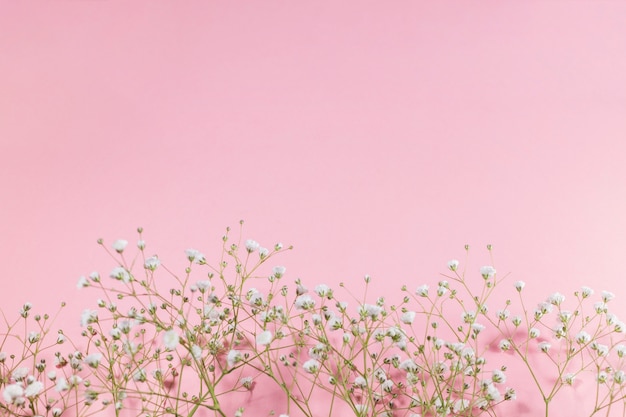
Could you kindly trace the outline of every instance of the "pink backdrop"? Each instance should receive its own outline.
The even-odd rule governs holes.
[[[449,259],[463,257],[463,244],[471,244],[474,267],[490,262],[484,244],[493,243],[497,270],[512,273],[511,282],[522,279],[539,299],[555,290],[568,293],[582,285],[612,290],[625,300],[623,261],[626,248],[626,3],[588,1],[536,2],[222,1],[58,1],[40,2],[0,0],[0,255],[2,262],[2,309],[13,313],[25,299],[52,309],[64,297],[76,313],[82,310],[75,288],[77,278],[104,264],[96,239],[135,238],[134,229],[143,225],[149,245],[163,257],[180,257],[186,247],[216,248],[224,228],[246,219],[245,234],[269,245],[279,240],[296,246],[283,260],[291,276],[317,282],[356,281],[369,272],[378,291],[397,295],[396,287],[435,281]]]

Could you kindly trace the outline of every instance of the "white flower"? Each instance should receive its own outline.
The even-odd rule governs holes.
[[[496,273],[496,271],[494,267],[492,266],[484,266],[480,268],[480,273],[484,279],[488,279],[493,277]]]
[[[503,309],[505,310],[499,310],[497,311],[497,315],[500,320],[506,320],[509,316],[510,313],[509,310]]]
[[[547,342],[540,342],[538,345],[539,348],[542,352],[547,353],[548,353],[549,349],[551,348],[551,344]]]
[[[585,286],[584,285],[581,289],[581,294],[582,298],[587,298],[592,295],[593,295],[594,291],[592,288]]]
[[[412,324],[416,316],[416,312],[412,311],[407,311],[403,313],[401,317],[401,321],[406,324]]]
[[[332,330],[336,330],[341,329],[343,324],[340,318],[334,316],[330,318],[327,323],[329,329]]]
[[[62,378],[58,378],[56,383],[55,390],[58,392],[66,391],[70,389],[70,386],[65,378],[61,377]]]
[[[587,343],[591,340],[591,336],[586,332],[584,331],[580,331],[576,336],[576,342],[580,344],[585,344]]]
[[[269,254],[269,250],[268,249],[264,247],[260,247],[258,250],[260,258],[262,259],[266,258]]]
[[[273,339],[273,336],[271,332],[267,330],[265,330],[256,336],[256,344],[261,346],[265,346],[270,344]]]
[[[506,375],[501,370],[497,369],[492,372],[492,381],[495,383],[502,383],[506,382]]]
[[[595,304],[594,302],[594,307],[595,311],[599,314],[605,313],[608,311],[608,307],[605,302],[596,302]]]
[[[522,290],[525,286],[525,282],[523,281],[516,281],[514,285],[517,291],[519,292],[523,291]]]
[[[358,388],[365,388],[367,385],[366,379],[361,376],[357,376],[359,377],[356,377],[353,383],[354,386]]]
[[[194,359],[199,360],[202,358],[202,348],[199,346],[194,344],[191,348],[191,354]]]
[[[81,319],[81,327],[85,327],[89,324],[97,322],[98,318],[98,314],[97,310],[94,310],[86,309],[82,312]]]
[[[121,253],[122,253],[128,244],[128,241],[121,239],[117,239],[112,245],[113,248],[116,252]]]
[[[195,249],[187,249],[186,248],[185,253],[187,257],[190,262],[194,262],[200,264],[204,263],[205,261],[205,257],[202,253]]]
[[[98,352],[98,353],[89,354],[84,358],[84,362],[89,366],[95,368],[97,368],[102,358],[102,354]]]
[[[110,277],[119,281],[123,281],[125,283],[129,283],[131,279],[130,273],[124,268],[122,267],[116,267],[111,271],[110,276]]]
[[[399,364],[399,369],[403,370],[410,373],[414,373],[418,371],[420,369],[414,361],[410,359],[405,360]]]
[[[376,305],[368,304],[364,304],[360,306],[359,305],[358,312],[359,314],[366,317],[372,317],[370,318],[375,319],[383,312],[382,308]]]
[[[167,350],[174,350],[178,346],[180,339],[179,335],[175,330],[171,329],[171,330],[166,331],[163,336],[163,341],[164,345]]]
[[[143,240],[138,240],[137,243],[137,247],[141,250],[145,249],[146,245],[145,241]]]
[[[24,394],[24,390],[21,385],[17,384],[11,384],[6,386],[3,392],[3,397],[6,403],[11,404],[16,404],[25,402],[23,398]]]
[[[307,294],[303,294],[303,295],[298,296],[295,301],[295,306],[297,309],[306,310],[312,309],[315,305],[315,301],[312,297]]]
[[[284,274],[286,272],[286,268],[283,266],[275,266],[273,269],[273,275],[277,278],[281,278]]]
[[[456,271],[458,267],[459,263],[459,261],[455,259],[448,261],[447,266],[451,271]]]
[[[626,380],[626,373],[622,370],[617,370],[613,375],[613,379],[615,383],[619,384],[623,384]]]
[[[428,297],[428,293],[429,287],[428,285],[422,285],[416,289],[416,294],[419,296],[424,297]]]
[[[511,348],[511,344],[508,340],[504,339],[502,339],[499,343],[499,348],[503,351],[507,351]]]
[[[260,247],[259,243],[251,239],[247,239],[245,243],[245,246],[248,253],[251,253],[255,251]]]
[[[333,292],[329,286],[324,284],[320,284],[315,287],[315,293],[319,296],[323,298],[325,297],[332,298],[333,294]]]
[[[205,292],[206,290],[210,288],[211,284],[209,280],[201,280],[196,282],[196,286],[201,292]]]
[[[238,351],[233,349],[231,350],[230,350],[227,356],[227,361],[230,367],[243,360],[243,356],[240,351]]]
[[[29,398],[33,398],[43,391],[44,387],[43,383],[39,381],[33,381],[31,384],[27,385],[24,391],[24,396]]]
[[[601,295],[602,299],[605,303],[610,301],[615,298],[615,296],[612,292],[606,291],[602,291],[602,293]]]
[[[626,356],[626,346],[622,344],[620,344],[616,346],[615,349],[617,353],[618,357],[622,358],[622,357]]]
[[[572,385],[576,377],[577,376],[573,373],[568,373],[564,375],[563,379],[566,384],[571,385]]]
[[[310,359],[303,364],[303,369],[307,372],[313,374],[317,373],[318,369],[319,371],[320,364],[317,360],[313,359]]]
[[[535,338],[539,337],[540,333],[540,330],[537,328],[534,327],[529,330],[529,334],[530,338]]]
[[[79,289],[84,288],[89,286],[90,284],[86,277],[85,276],[81,276],[78,281],[77,284],[77,288]]]
[[[453,408],[454,413],[457,414],[467,409],[468,408],[470,403],[468,399],[460,399],[456,401],[455,402]]]
[[[438,286],[437,293],[437,295],[441,297],[442,296],[447,293],[448,290],[447,287],[443,286]]]
[[[144,268],[149,270],[152,271],[156,270],[160,264],[160,261],[156,255],[146,259],[144,264]]]
[[[557,292],[556,292],[549,297],[547,301],[551,304],[557,306],[561,304],[564,301],[565,297],[564,295]]]

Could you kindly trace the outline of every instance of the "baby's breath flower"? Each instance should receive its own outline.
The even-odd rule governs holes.
[[[3,392],[3,397],[6,403],[11,404],[20,404],[24,403],[24,390],[21,385],[16,383],[17,384],[11,384],[6,386]]]
[[[357,376],[354,381],[353,384],[354,387],[359,388],[366,388],[367,384],[366,380],[365,378],[361,376]]]
[[[588,343],[591,339],[591,337],[587,332],[583,331],[581,331],[576,335],[575,339],[578,344],[584,344]]]
[[[501,370],[497,369],[492,372],[492,380],[494,383],[498,383],[498,384],[507,382],[506,381],[506,375]]]
[[[484,266],[480,268],[480,273],[485,280],[488,279],[492,278],[495,276],[496,272],[495,268],[492,266]]]
[[[540,342],[538,345],[538,347],[542,352],[547,353],[551,347],[551,344],[547,342],[543,341],[545,342]]]
[[[459,261],[455,259],[448,261],[447,266],[451,271],[456,271],[458,267],[459,263]]]
[[[613,381],[618,384],[620,385],[624,383],[626,380],[626,373],[622,370],[617,370],[613,375]]]
[[[190,350],[191,354],[194,359],[198,360],[202,359],[202,354],[203,352],[201,347],[195,344],[192,346]]]
[[[98,318],[98,314],[97,310],[95,310],[85,309],[82,314],[81,317],[81,327],[85,327],[89,324],[91,324],[97,322]]]
[[[204,263],[206,260],[205,256],[202,253],[195,249],[186,249],[185,252],[186,255],[188,260],[195,263],[200,264]]]
[[[365,304],[362,305],[358,307],[358,314],[364,317],[369,317],[373,319],[375,319],[382,313],[383,309],[377,305]]]
[[[78,289],[88,287],[90,284],[86,277],[82,276],[78,279],[77,286]]]
[[[602,291],[601,297],[603,301],[604,302],[606,303],[610,301],[615,298],[615,296],[612,292],[606,291]]]
[[[500,320],[506,320],[509,316],[510,313],[509,310],[503,309],[505,310],[498,310],[497,312],[497,316],[499,319]]]
[[[138,239],[137,244],[138,249],[142,250],[145,249],[146,245],[146,242],[143,240],[139,240]]]
[[[93,368],[97,368],[99,365],[102,358],[102,354],[98,352],[97,353],[93,353],[88,355],[84,358],[84,362],[89,366]]]
[[[129,283],[131,279],[131,275],[130,274],[125,268],[121,267],[116,267],[111,271],[110,276],[110,277],[119,281],[123,281],[125,283]]]
[[[625,355],[626,357],[626,346],[622,344],[618,344],[620,345],[615,346],[616,354],[617,352],[618,357],[623,358]]]
[[[548,297],[547,303],[548,302],[553,305],[557,306],[561,304],[564,301],[565,297],[564,295],[557,292]]]
[[[521,292],[525,286],[525,282],[523,281],[516,281],[514,285],[516,290],[519,292]]]
[[[234,366],[234,365],[243,360],[243,356],[241,352],[237,350],[231,349],[233,350],[230,350],[227,356],[227,361],[230,367]]]
[[[587,298],[593,295],[594,291],[592,288],[585,286],[584,285],[581,289],[581,294],[582,298]]]
[[[315,301],[312,297],[307,294],[303,294],[303,295],[298,296],[295,301],[295,305],[296,309],[303,310],[308,310],[312,309],[315,305]]]
[[[268,345],[272,342],[273,338],[273,334],[270,331],[266,330],[256,336],[256,344],[260,346],[264,346]]]
[[[319,370],[320,364],[316,359],[308,359],[303,365],[303,369],[307,372],[311,374],[315,374]]]
[[[511,344],[509,340],[503,339],[499,342],[499,346],[500,350],[504,351],[508,351],[511,347]]]
[[[286,272],[286,268],[283,266],[275,266],[273,269],[273,275],[277,278],[281,278],[284,274]]]
[[[428,297],[428,293],[429,287],[428,285],[422,285],[416,289],[416,294],[421,297]]]
[[[405,324],[412,324],[416,316],[416,312],[414,311],[407,311],[403,313],[401,317],[401,321]]]
[[[608,311],[608,307],[605,302],[598,302],[594,303],[594,309],[598,314],[607,313]]]
[[[164,345],[167,350],[175,350],[178,345],[180,340],[180,336],[179,335],[175,330],[171,329],[170,329],[163,334],[163,343]]]
[[[250,239],[249,239],[245,241],[245,246],[248,253],[251,253],[259,249],[260,246],[259,243],[254,240]]]
[[[576,377],[577,376],[573,373],[568,373],[563,376],[563,381],[568,385],[572,385]]]
[[[320,284],[315,287],[315,292],[319,297],[326,298],[332,298],[333,294],[332,290],[329,286],[324,284]]]
[[[144,268],[149,270],[152,271],[156,270],[160,264],[160,261],[156,255],[146,259],[144,264]]]
[[[124,250],[128,244],[128,241],[121,239],[117,239],[112,245],[113,248],[116,252],[121,254]]]
[[[269,250],[268,249],[264,247],[261,247],[258,249],[259,257],[262,259],[266,258],[269,254]]]

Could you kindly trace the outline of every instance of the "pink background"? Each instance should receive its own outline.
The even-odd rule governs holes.
[[[625,298],[623,259],[626,249],[626,3],[603,1],[481,2],[347,1],[222,1],[56,1],[40,2],[0,0],[0,257],[2,261],[2,309],[9,315],[26,299],[52,310],[63,297],[77,313],[85,307],[77,298],[76,278],[106,264],[95,238],[135,240],[134,228],[144,226],[149,246],[163,258],[179,258],[186,247],[202,248],[210,258],[225,227],[246,219],[245,234],[269,246],[278,240],[296,247],[283,258],[290,278],[301,277],[311,283],[359,282],[364,274],[372,274],[376,290],[392,296],[402,284],[435,283],[447,260],[464,257],[463,244],[470,243],[472,269],[490,262],[484,245],[493,243],[497,271],[511,273],[510,281],[525,280],[538,299],[558,289],[567,294],[583,285],[612,290]]]

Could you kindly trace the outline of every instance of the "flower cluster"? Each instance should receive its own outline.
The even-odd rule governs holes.
[[[16,321],[4,320],[8,331],[0,334],[0,414],[10,416],[90,416],[101,412],[122,416],[243,416],[252,412],[283,417],[328,415],[434,417],[452,416],[505,415],[503,404],[519,397],[515,388],[532,381],[548,415],[557,396],[577,384],[585,384],[596,400],[585,415],[611,415],[614,406],[626,400],[626,326],[609,308],[614,295],[606,290],[597,295],[586,286],[569,297],[557,292],[530,306],[525,298],[525,282],[515,281],[510,291],[514,296],[490,310],[489,305],[502,281],[493,265],[484,266],[466,278],[466,265],[454,259],[447,263],[447,271],[438,282],[401,288],[399,300],[367,297],[372,278],[365,275],[363,295],[355,296],[342,282],[335,288],[323,283],[309,285],[302,279],[290,279],[287,269],[273,260],[289,248],[279,243],[266,247],[251,239],[233,242],[228,228],[222,239],[222,255],[213,265],[199,249],[188,249],[181,253],[184,273],[174,274],[165,258],[148,254],[140,228],[135,249],[123,238],[108,245],[99,241],[114,263],[105,275],[95,272],[78,279],[77,287],[96,292],[100,298],[80,314],[80,340],[73,342],[61,330],[54,331],[54,319],[46,315],[34,315],[31,303],[24,304]],[[506,372],[513,363],[527,371],[527,381]]]

